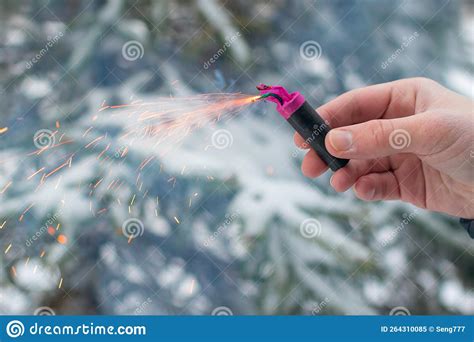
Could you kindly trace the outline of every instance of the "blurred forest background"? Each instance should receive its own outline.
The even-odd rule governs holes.
[[[103,103],[119,104],[141,99],[152,101],[160,96],[188,96],[201,93],[236,92],[254,94],[256,83],[279,84],[302,92],[315,107],[350,89],[406,77],[422,76],[432,78],[452,89],[472,97],[474,49],[473,1],[437,0],[405,1],[382,0],[254,1],[50,0],[1,0],[0,5],[0,130],[0,272],[0,314],[31,314],[39,309],[45,314],[390,314],[474,314],[474,245],[455,218],[419,210],[403,203],[362,203],[349,192],[337,195],[329,186],[329,173],[317,180],[304,179],[299,169],[303,154],[292,143],[292,129],[281,120],[271,104],[255,103],[233,120],[197,129],[186,141],[144,173],[141,180],[148,193],[137,187],[136,170],[147,151],[146,145],[135,144],[124,159],[112,166],[95,162],[98,151],[111,143],[112,159],[124,151],[112,133],[96,148],[76,154],[72,167],[63,168],[40,188],[26,179],[43,165],[57,165],[73,147],[64,144],[53,152],[26,158],[26,154],[35,150],[34,137],[39,130],[60,130],[78,141],[86,142],[83,134]],[[129,219],[136,219],[143,234],[129,241],[120,227]],[[208,148],[216,130],[226,130],[230,142],[223,148]],[[96,183],[102,178],[105,185],[119,177],[124,181],[115,193]],[[120,130],[121,122],[107,121],[100,129]],[[125,48],[132,42],[139,48],[130,56]],[[306,42],[313,43],[313,55],[305,55]]]

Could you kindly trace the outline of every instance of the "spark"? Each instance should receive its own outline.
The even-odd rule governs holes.
[[[174,220],[178,223],[176,224],[180,224],[180,223],[179,219],[175,216],[174,215]]]
[[[70,164],[70,158],[68,161],[59,166],[49,173],[44,177],[45,179],[49,177],[61,169]]]
[[[93,129],[93,126],[91,126],[84,132],[85,133],[81,136],[84,137]]]
[[[97,215],[103,214],[102,213],[107,211],[107,208],[103,208],[97,212]]]
[[[4,254],[7,254],[11,248],[12,247],[12,243],[10,243],[7,247],[5,251],[4,250]]]
[[[58,179],[58,181],[55,187],[55,190],[57,190],[61,181],[62,177],[62,175],[60,175]]]
[[[58,286],[58,290],[59,289],[62,287],[63,279],[61,276]]]
[[[68,240],[66,236],[62,234],[60,234],[57,238],[57,242],[63,245],[67,243]]]
[[[115,183],[116,181],[114,178],[109,184],[107,188],[107,190],[110,190]]]
[[[11,186],[13,182],[11,180],[10,182],[6,184],[2,190],[0,191],[0,195],[1,194],[5,193],[7,189]]]
[[[110,147],[110,142],[103,151],[98,155],[97,159],[99,160],[102,156]]]
[[[15,277],[17,276],[16,270],[14,266],[11,267],[11,272],[14,278]]]
[[[39,173],[43,171],[45,168],[46,167],[43,167],[39,169],[32,174],[26,179],[29,180]]]
[[[33,203],[29,205],[20,216],[19,219],[20,223],[21,222],[26,214],[34,205],[34,203]]]
[[[95,139],[85,146],[86,149],[90,148],[89,147],[103,139],[105,136],[103,135],[101,136],[100,136]]]
[[[7,221],[6,220],[0,225],[0,229],[4,229],[3,228],[5,225]]]
[[[142,169],[151,162],[151,159],[152,161],[155,157],[156,156],[152,156],[150,157],[145,159],[141,164],[139,168],[140,170],[144,170]]]
[[[173,182],[173,189],[176,183],[176,177],[172,177],[170,178],[169,178],[167,182],[169,182],[167,183]]]
[[[125,147],[125,148],[122,153],[120,157],[123,158],[128,152],[128,147]]]
[[[71,140],[66,140],[68,141],[64,141],[57,143],[59,144],[51,145],[52,146],[47,145],[32,152],[26,155],[29,155],[27,156],[35,155],[39,155],[43,153],[44,151],[53,149],[67,144],[71,144],[75,141]]]
[[[98,181],[97,181],[93,187],[94,189],[98,187],[103,180],[105,178],[102,178]]]
[[[0,128],[0,134],[3,134],[7,132],[8,131],[8,127],[2,127],[4,128]]]
[[[190,287],[190,289],[189,293],[192,294],[194,290],[195,283],[195,279],[192,279]]]
[[[42,250],[40,254],[40,258],[43,258],[45,256],[46,252],[45,250]]]

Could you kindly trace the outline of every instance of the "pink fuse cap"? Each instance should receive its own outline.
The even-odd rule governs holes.
[[[305,101],[304,97],[301,93],[297,92],[290,93],[283,87],[278,85],[276,86],[270,86],[263,84],[256,86],[262,96],[270,93],[278,97],[271,96],[267,97],[266,100],[273,102],[277,104],[277,110],[280,114],[283,117],[287,120],[296,110],[302,106]],[[282,101],[279,101],[278,96]]]

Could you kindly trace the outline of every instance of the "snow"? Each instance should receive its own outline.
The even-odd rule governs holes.
[[[21,287],[33,292],[46,291],[55,289],[58,285],[61,277],[59,269],[57,267],[45,264],[40,258],[31,258],[28,262],[24,259],[18,261],[15,266],[16,274],[15,282]]]
[[[20,87],[22,93],[26,96],[32,99],[36,99],[41,98],[47,95],[51,92],[51,85],[49,81],[33,76],[31,76],[24,79]]]
[[[456,280],[449,280],[441,283],[440,294],[440,299],[443,304],[449,309],[459,310],[460,313],[464,315],[474,315],[474,291],[464,289],[460,282]]]

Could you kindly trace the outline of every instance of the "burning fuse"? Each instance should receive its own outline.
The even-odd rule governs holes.
[[[321,159],[330,167],[333,172],[345,166],[349,160],[337,158],[331,155],[327,150],[325,146],[325,137],[331,128],[312,107],[299,92],[289,93],[283,86],[269,86],[261,84],[256,87],[260,91],[261,97],[258,99],[266,99],[277,104],[277,110],[280,114],[301,136],[316,152]]]

